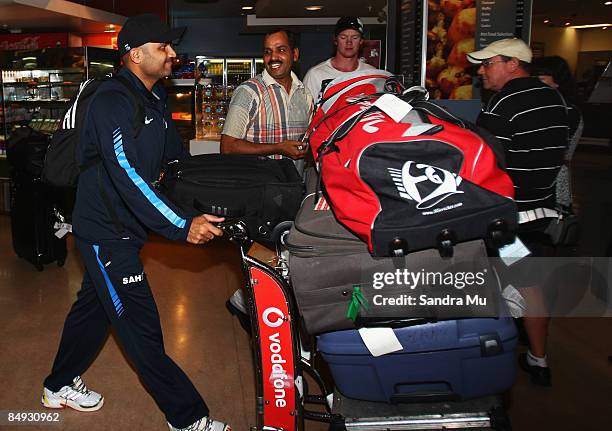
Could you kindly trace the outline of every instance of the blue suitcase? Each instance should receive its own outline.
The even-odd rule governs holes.
[[[514,382],[516,373],[515,350],[517,343],[517,331],[511,318],[478,318],[472,319],[453,320],[409,326],[393,329],[404,350],[376,357],[371,355],[356,329],[325,333],[317,336],[317,348],[329,366],[337,388],[346,397],[362,400],[388,402],[413,402],[449,400],[463,400],[501,393],[509,389]]]

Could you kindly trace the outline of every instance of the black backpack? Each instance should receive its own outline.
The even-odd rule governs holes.
[[[134,86],[125,78],[121,76],[88,79],[80,84],[79,90],[71,100],[70,106],[65,113],[59,129],[53,134],[45,156],[42,172],[42,181],[55,187],[66,188],[76,188],[79,174],[100,162],[99,156],[80,165],[77,158],[80,136],[87,112],[89,104],[100,85],[104,82],[111,79],[122,84],[125,88],[134,108],[134,117],[133,128],[134,136],[137,136],[142,128],[144,120],[144,105]]]

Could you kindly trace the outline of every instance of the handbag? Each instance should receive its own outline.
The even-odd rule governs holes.
[[[576,216],[571,208],[558,209],[559,214],[558,218],[552,220],[546,229],[545,232],[550,238],[553,245],[558,246],[573,246],[578,243],[579,231],[578,217]]]

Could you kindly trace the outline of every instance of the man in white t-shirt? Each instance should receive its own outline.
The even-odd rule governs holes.
[[[322,86],[327,84],[330,81],[345,73],[368,69],[374,69],[374,67],[364,62],[360,61],[359,56],[360,50],[363,43],[363,24],[359,18],[353,17],[343,17],[338,20],[335,29],[334,45],[336,45],[336,52],[335,56],[309,69],[305,76],[303,82],[305,86],[310,92],[314,99],[317,100]]]

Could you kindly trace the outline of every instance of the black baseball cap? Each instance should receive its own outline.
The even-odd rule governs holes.
[[[118,46],[121,57],[132,49],[138,47],[150,42],[157,42],[162,43],[179,41],[185,31],[185,27],[171,28],[165,23],[155,14],[142,14],[128,18],[118,35]]]
[[[361,20],[356,17],[347,16],[345,17],[341,17],[337,22],[335,28],[335,36],[336,36],[343,31],[348,29],[352,29],[358,31],[363,36],[363,24]]]

